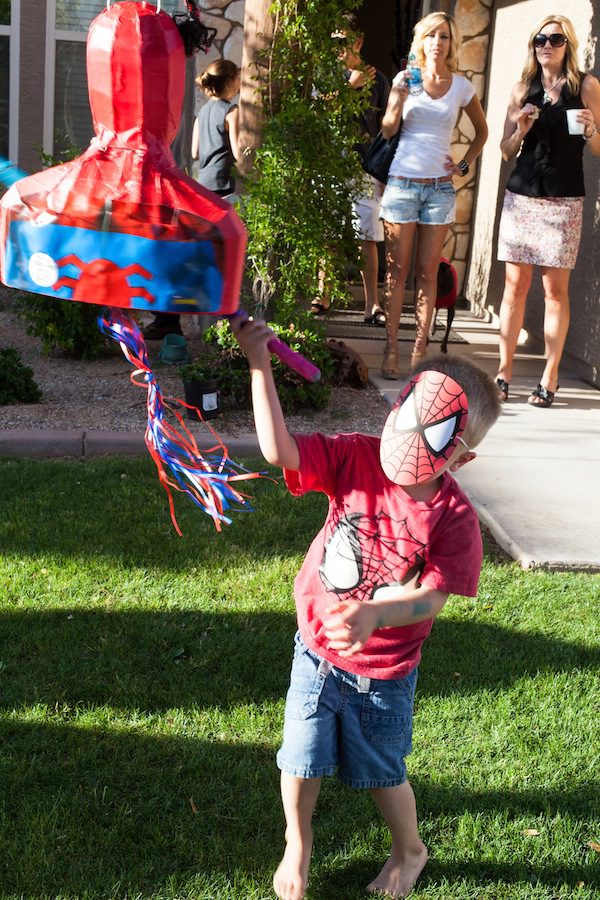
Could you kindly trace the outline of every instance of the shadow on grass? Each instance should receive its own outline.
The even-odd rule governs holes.
[[[0,789],[0,838],[3,848],[0,871],[3,896],[111,897],[163,891],[167,883],[174,896],[184,895],[183,886],[199,878],[201,884],[233,882],[241,873],[269,896],[269,881],[282,848],[283,830],[273,743],[236,745],[223,740],[206,741],[168,734],[153,736],[99,729],[89,730],[74,724],[43,724],[5,721],[0,727],[3,772]],[[360,834],[362,844],[378,816],[364,794],[345,790],[329,781],[316,818],[316,867],[310,896],[324,900],[353,897],[356,886],[364,886],[377,872],[388,852],[374,845],[364,863],[331,860],[332,843],[341,850]],[[426,817],[493,810],[519,815],[557,814],[593,816],[595,785],[570,791],[470,791],[451,786],[430,785],[417,780],[414,787]],[[472,879],[476,885],[491,881],[558,884],[576,877],[591,882],[592,866],[559,866],[529,865],[524,857],[509,864],[431,861],[424,878],[427,885],[449,878]],[[230,896],[245,897],[243,890]]]
[[[418,882],[416,890],[423,890],[426,897],[454,897],[475,898],[483,896],[490,899],[497,897],[507,898],[511,896],[511,888],[523,888],[515,896],[526,897],[531,887],[546,888],[551,892],[543,895],[553,900],[581,893],[576,885],[581,882],[592,890],[598,882],[597,865],[583,862],[576,867],[545,865],[529,865],[525,862],[504,863],[461,861],[449,863],[430,858]],[[364,888],[377,874],[385,857],[372,857],[367,860],[351,863],[323,876],[311,879],[310,900],[329,900],[342,897],[346,900],[364,900],[366,895]],[[568,884],[568,894],[561,891]],[[592,896],[586,892],[584,896]]]
[[[293,615],[272,612],[214,613],[181,610],[173,612],[149,611],[110,612],[82,610],[75,608],[44,612],[0,612],[0,631],[3,635],[0,707],[20,707],[36,703],[78,705],[107,705],[115,709],[161,712],[167,709],[192,707],[228,709],[243,703],[275,702],[284,696],[287,685],[295,624]],[[418,695],[470,694],[483,688],[497,692],[524,676],[534,676],[540,672],[569,672],[575,669],[597,671],[600,666],[600,651],[534,633],[520,633],[493,625],[439,619],[425,646]]]
[[[273,746],[231,745],[224,741],[209,742],[168,735],[152,736],[112,730],[91,730],[69,725],[42,725],[5,721],[0,726],[3,754],[0,792],[1,896],[122,897],[158,890],[174,879],[175,884],[201,876],[206,879],[241,868],[259,878],[262,865],[268,880],[282,842],[278,780]]]

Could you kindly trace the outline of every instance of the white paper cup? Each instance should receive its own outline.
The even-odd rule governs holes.
[[[568,131],[569,135],[583,135],[585,128],[585,123],[583,122],[577,121],[577,115],[582,111],[579,109],[567,109],[566,112]]]

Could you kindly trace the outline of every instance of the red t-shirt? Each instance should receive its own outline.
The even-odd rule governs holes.
[[[326,521],[310,546],[294,585],[299,632],[308,647],[335,665],[354,674],[381,679],[398,679],[412,670],[420,661],[421,645],[431,630],[432,619],[410,626],[376,629],[361,652],[345,659],[329,648],[322,628],[325,611],[339,601],[350,599],[368,601],[387,585],[415,585],[414,581],[436,590],[475,597],[482,563],[482,544],[478,518],[466,496],[448,472],[442,475],[440,490],[431,502],[414,501],[404,489],[387,479],[379,463],[380,438],[356,433],[328,436],[321,434],[295,435],[300,454],[299,471],[283,470],[288,490],[297,497],[309,491],[321,491],[330,498]]]

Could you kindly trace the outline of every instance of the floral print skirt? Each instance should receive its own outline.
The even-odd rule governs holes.
[[[583,205],[583,198],[535,198],[513,193],[506,190],[499,227],[498,248],[498,260],[560,268],[573,269],[576,262],[581,236]]]

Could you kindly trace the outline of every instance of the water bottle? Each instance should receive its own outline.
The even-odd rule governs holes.
[[[411,54],[408,59],[407,71],[408,75],[407,81],[409,94],[415,96],[420,95],[423,90],[421,70],[415,63],[415,56]]]

